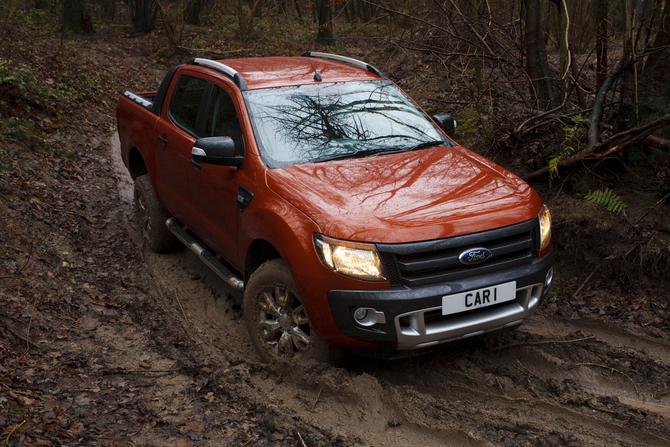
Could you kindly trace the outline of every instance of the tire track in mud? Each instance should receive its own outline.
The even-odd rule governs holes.
[[[298,364],[263,365],[251,346],[240,313],[241,295],[231,290],[187,250],[168,255],[156,255],[145,249],[142,253],[158,293],[152,305],[165,314],[191,342],[190,352],[174,353],[184,360],[194,357],[214,371],[235,371],[239,380],[228,385],[252,401],[261,403],[271,414],[276,427],[297,426],[312,434],[311,445],[432,446],[477,446],[500,445],[529,446],[666,446],[670,444],[670,402],[670,344],[668,335],[633,326],[585,318],[568,319],[551,314],[545,306],[518,331],[485,341],[464,341],[418,356],[393,360],[350,357],[340,365]],[[130,209],[133,188],[117,153],[114,157],[123,197]],[[139,245],[140,241],[129,211],[126,215],[128,233]]]

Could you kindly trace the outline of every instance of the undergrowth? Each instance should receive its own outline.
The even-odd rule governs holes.
[[[584,199],[593,203],[599,206],[606,207],[610,211],[615,214],[623,213],[625,216],[625,210],[628,206],[620,197],[607,188],[603,190],[596,190],[592,192],[590,190],[584,197]]]

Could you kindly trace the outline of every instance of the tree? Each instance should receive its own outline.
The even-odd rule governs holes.
[[[336,43],[334,35],[332,20],[332,6],[329,0],[315,0],[316,9],[319,27],[317,35],[317,42],[328,45],[333,45]]]
[[[596,56],[597,60],[596,65],[596,90],[599,91],[606,79],[608,66],[607,62],[608,50],[608,0],[596,0],[595,5],[596,10],[595,12],[597,24],[596,49]]]
[[[526,71],[531,80],[531,95],[536,102],[540,103],[538,109],[544,109],[548,105],[556,106],[555,101],[555,97],[551,80],[548,71],[547,57],[545,49],[543,33],[541,26],[541,7],[540,0],[526,0],[525,4],[526,8],[525,20],[526,24],[525,33],[525,41]]]
[[[92,22],[90,14],[87,12],[85,2],[84,0],[63,0],[63,31],[88,32],[92,32]]]
[[[155,1],[153,0],[128,0],[128,5],[131,18],[133,31],[140,33],[147,33],[153,31],[155,24],[158,12]]]
[[[185,23],[193,25],[201,25],[201,15],[206,5],[207,0],[188,0],[186,4],[186,8],[184,18]]]
[[[658,21],[655,39],[651,47],[646,48],[647,58],[640,79],[640,117],[643,121],[666,113],[670,102],[670,55],[670,0],[666,0],[662,14]],[[667,128],[659,134],[664,138],[670,138],[670,129]]]

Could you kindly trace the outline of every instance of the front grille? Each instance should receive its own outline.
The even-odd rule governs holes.
[[[377,244],[386,275],[392,285],[403,285],[412,287],[442,283],[494,272],[531,263],[535,253],[539,229],[539,220],[535,218],[522,223],[487,231],[437,240],[400,244]],[[462,264],[457,257],[466,250],[481,247],[489,249],[493,257],[480,264],[470,266]]]

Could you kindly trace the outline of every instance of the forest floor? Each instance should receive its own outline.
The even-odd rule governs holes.
[[[66,81],[63,72],[77,78],[69,98],[44,97],[42,103],[27,105],[0,95],[3,155],[0,161],[0,423],[1,445],[196,446],[670,446],[670,354],[668,266],[668,209],[654,188],[620,188],[616,190],[629,205],[626,219],[586,201],[562,185],[533,184],[552,210],[557,263],[553,291],[538,312],[517,331],[492,339],[456,343],[417,356],[391,360],[351,357],[338,364],[263,364],[251,346],[240,313],[241,294],[232,291],[187,250],[160,256],[143,247],[132,213],[132,183],[120,159],[115,132],[115,101],[122,90],[154,91],[169,66],[203,54],[170,53],[158,33],[136,37],[121,29],[68,39],[57,59],[60,36],[26,28],[0,40],[1,56],[51,85]],[[402,52],[378,52],[373,41],[350,39],[340,50],[373,63],[427,108],[440,85],[430,60]],[[551,137],[539,133],[515,149],[488,155],[520,175],[532,168],[535,150]],[[21,127],[12,117],[24,120],[29,116],[36,126]],[[89,87],[95,94],[79,101],[77,95]],[[490,149],[474,140],[473,149],[486,154]]]

